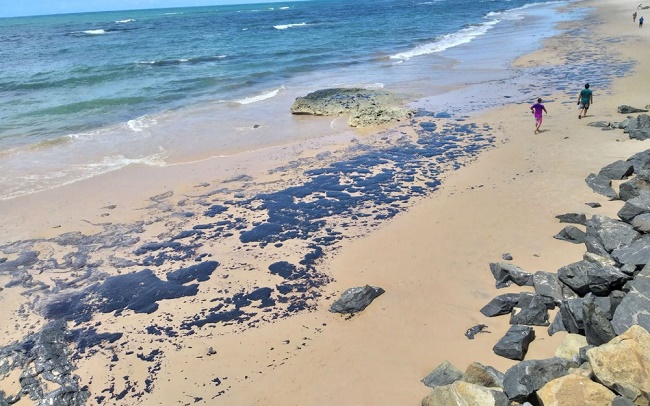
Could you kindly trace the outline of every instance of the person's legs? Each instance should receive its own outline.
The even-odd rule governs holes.
[[[539,131],[540,127],[542,123],[542,117],[536,117],[536,127],[534,132],[536,135]]]

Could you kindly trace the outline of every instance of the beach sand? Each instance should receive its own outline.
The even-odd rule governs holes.
[[[419,381],[446,359],[462,371],[474,360],[504,371],[515,362],[495,355],[491,349],[508,328],[508,317],[485,318],[478,310],[498,294],[526,290],[517,286],[497,290],[488,264],[502,261],[502,254],[511,253],[512,263],[529,272],[554,271],[583,257],[585,247],[552,238],[564,227],[554,216],[571,212],[614,216],[622,204],[592,192],[583,179],[608,164],[648,148],[647,143],[631,140],[621,130],[605,131],[586,125],[592,121],[621,121],[624,117],[615,111],[621,103],[644,108],[650,57],[638,51],[649,35],[630,20],[636,5],[617,0],[579,3],[594,8],[588,35],[564,34],[546,41],[543,49],[516,60],[518,66],[542,65],[561,60],[578,47],[599,47],[637,62],[630,76],[615,79],[607,93],[594,87],[594,102],[586,118],[578,121],[575,100],[584,83],[566,84],[575,90],[575,97],[559,92],[545,102],[548,112],[539,135],[533,135],[534,121],[527,104],[508,105],[472,116],[467,120],[492,127],[496,147],[482,152],[473,162],[446,174],[438,190],[377,227],[358,227],[357,234],[336,246],[335,252],[317,265],[326,279],[318,306],[290,317],[261,319],[249,328],[237,325],[207,325],[194,335],[167,336],[147,334],[146,326],[178,325],[206,307],[221,291],[255,287],[263,282],[278,283],[277,275],[261,276],[251,271],[278,260],[299,261],[301,246],[288,244],[279,254],[259,255],[226,243],[201,247],[200,252],[219,260],[219,253],[234,252],[232,262],[222,265],[232,277],[203,282],[198,296],[160,302],[155,313],[94,314],[92,319],[100,332],[122,331],[128,339],[77,360],[77,374],[92,393],[89,404],[100,403],[96,396],[104,394],[104,404],[351,405],[417,404],[431,391]],[[4,244],[19,240],[49,239],[68,232],[101,233],[107,223],[121,224],[150,223],[140,235],[143,242],[173,234],[184,220],[173,215],[178,204],[201,201],[198,196],[222,185],[245,194],[296,184],[304,167],[316,167],[347,155],[345,146],[356,140],[380,144],[382,136],[350,132],[339,137],[276,147],[261,151],[167,168],[130,168],[46,192],[0,202],[0,239]],[[26,299],[15,289],[1,291],[3,336],[0,345],[9,344],[42,327],[43,319],[21,308]],[[367,284],[381,287],[387,291],[360,314],[348,318],[328,312],[329,305],[344,289]],[[537,338],[531,345],[526,359],[552,357],[564,334],[549,337],[545,328],[536,328]],[[468,340],[464,331],[478,323],[487,324],[489,332]],[[130,395],[122,400],[110,400],[104,389],[111,385],[113,394],[124,391]],[[16,383],[6,378],[0,382],[0,389],[14,392]],[[300,163],[285,171],[272,171],[289,160]],[[53,284],[53,276],[37,275],[35,279]],[[143,381],[151,378],[154,390],[146,393]],[[406,136],[415,136],[412,128],[399,127]],[[255,176],[256,183],[249,183],[242,175]],[[600,202],[601,208],[586,206],[588,202]],[[4,275],[0,277],[2,287],[11,279]],[[137,357],[151,355],[151,362]],[[116,352],[120,361],[110,361]]]

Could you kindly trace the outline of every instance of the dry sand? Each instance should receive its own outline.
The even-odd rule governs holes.
[[[501,254],[510,253],[515,264],[530,272],[551,271],[582,258],[584,247],[552,238],[563,228],[554,215],[573,212],[614,216],[622,204],[592,192],[584,181],[587,175],[614,161],[648,148],[647,143],[631,140],[621,131],[602,131],[586,124],[593,120],[622,121],[615,108],[620,104],[645,107],[650,57],[637,49],[647,43],[647,31],[630,22],[636,4],[612,0],[579,3],[595,7],[589,40],[565,35],[547,40],[544,49],[521,58],[516,64],[533,65],[561,60],[575,47],[599,46],[637,61],[631,76],[615,80],[609,92],[594,88],[594,102],[586,119],[578,120],[575,101],[583,83],[575,83],[575,99],[560,93],[549,99],[541,135],[533,135],[534,121],[526,105],[513,105],[485,112],[470,120],[493,127],[497,147],[482,153],[476,161],[446,176],[440,189],[366,235],[346,241],[319,267],[334,280],[325,286],[318,308],[292,317],[258,323],[245,331],[236,326],[207,327],[192,336],[170,337],[148,335],[143,327],[164,322],[174,326],[204,307],[222,289],[256,286],[261,281],[250,269],[281,258],[253,258],[243,251],[226,267],[236,281],[211,279],[196,297],[159,302],[160,308],[152,314],[95,315],[99,331],[125,331],[129,342],[78,361],[77,373],[93,394],[89,404],[97,402],[96,396],[112,381],[116,394],[136,381],[133,391],[142,391],[145,378],[154,379],[154,392],[104,404],[343,405],[380,405],[417,404],[429,391],[419,380],[446,359],[462,370],[475,360],[503,371],[515,363],[492,353],[492,347],[508,328],[508,317],[484,318],[478,310],[497,294],[524,290],[517,286],[497,291],[488,264],[501,261]],[[262,174],[256,188],[284,186],[294,183],[299,170],[291,175],[266,172],[290,156],[312,165],[318,152],[332,151],[331,161],[346,153],[342,146],[359,136],[351,133],[338,138],[274,148],[252,154],[170,168],[134,168],[39,194],[0,203],[0,241],[5,243],[22,239],[50,238],[69,231],[100,233],[105,222],[131,223],[144,218],[152,221],[144,236],[167,235],[177,221],[167,206],[211,188],[202,182],[214,184],[247,173]],[[42,326],[43,319],[18,311],[24,299],[13,288],[0,292],[3,346]],[[345,288],[367,284],[380,286],[387,291],[362,313],[349,319],[326,311],[333,298]],[[526,359],[551,357],[564,334],[550,336],[540,327]],[[490,333],[478,335],[471,341],[464,337],[466,329],[480,323],[488,324]],[[215,245],[202,249],[218,258],[221,252],[238,250],[235,246]],[[139,362],[137,354],[149,354],[157,348],[164,353],[151,364]],[[0,390],[16,389],[12,378],[0,381]],[[288,247],[283,253],[288,258],[303,247]],[[149,197],[172,191],[172,195],[148,201]],[[108,362],[115,351],[119,352],[120,362]],[[601,202],[602,208],[592,209],[586,202]],[[0,276],[3,286],[10,278]],[[217,352],[208,356],[210,346]]]

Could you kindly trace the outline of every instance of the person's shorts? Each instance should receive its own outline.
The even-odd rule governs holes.
[[[542,116],[538,116],[540,117],[535,117],[536,121],[537,124],[541,124],[542,122]]]
[[[579,108],[582,109],[588,109],[590,105],[589,103],[582,103],[582,101],[579,105]]]

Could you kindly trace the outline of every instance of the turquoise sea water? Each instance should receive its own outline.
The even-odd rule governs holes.
[[[3,63],[0,78],[0,199],[6,199],[81,180],[129,165],[165,165],[216,156],[243,149],[252,149],[308,137],[287,113],[293,99],[319,88],[334,86],[380,87],[417,93],[421,96],[443,92],[450,87],[506,78],[507,62],[539,45],[539,40],[552,34],[555,23],[572,17],[556,10],[567,2],[536,2],[528,0],[320,0],[297,2],[93,13],[0,19],[0,59]],[[261,123],[262,131],[247,131]]]

